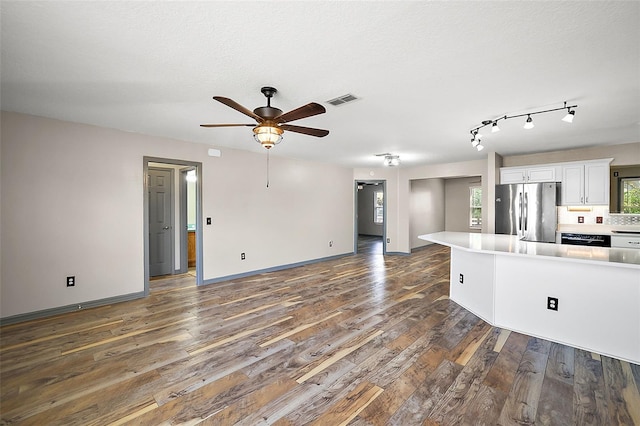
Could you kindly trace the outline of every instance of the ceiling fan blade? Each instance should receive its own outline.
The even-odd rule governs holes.
[[[253,112],[234,101],[225,97],[215,96],[212,98],[240,112],[254,119],[259,123],[261,123],[264,121],[263,118],[257,115]]]
[[[283,114],[275,119],[279,123],[284,123],[324,113],[327,111],[322,105],[313,102]]]
[[[257,125],[255,124],[202,124],[199,126],[208,128],[211,127],[232,127],[243,126],[254,127]]]
[[[279,126],[284,130],[304,134],[319,137],[323,137],[328,135],[330,131],[326,130],[299,126],[284,124]]]

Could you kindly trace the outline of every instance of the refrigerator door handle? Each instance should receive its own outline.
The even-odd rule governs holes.
[[[528,225],[528,193],[525,192],[524,197],[524,209],[523,213],[524,217],[524,230],[527,231]]]
[[[523,210],[522,193],[519,193],[518,196],[519,202],[519,206],[518,225],[518,229],[519,231],[522,230],[522,220]]]

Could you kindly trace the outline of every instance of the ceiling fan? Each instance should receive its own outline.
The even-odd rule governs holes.
[[[227,127],[242,126],[253,127],[254,137],[258,143],[267,149],[270,149],[281,141],[284,130],[317,137],[323,137],[329,134],[328,130],[292,125],[286,123],[320,114],[325,113],[326,109],[321,105],[313,102],[300,107],[285,113],[281,110],[270,105],[270,100],[277,91],[274,87],[261,87],[261,91],[267,99],[267,105],[254,109],[253,112],[234,101],[228,98],[214,95],[214,99],[254,119],[259,124],[201,124],[201,127]]]

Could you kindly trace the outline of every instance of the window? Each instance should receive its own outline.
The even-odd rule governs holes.
[[[470,187],[470,219],[469,223],[471,228],[481,228],[482,224],[481,220],[482,212],[482,188],[479,186]]]
[[[384,217],[384,191],[374,191],[374,224],[382,224]]]
[[[640,214],[640,177],[635,177],[631,178],[620,178],[620,196],[621,206],[620,212],[630,214]]]

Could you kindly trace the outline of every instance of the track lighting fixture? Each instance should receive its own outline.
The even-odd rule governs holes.
[[[532,115],[546,113],[563,110],[567,110],[567,113],[562,120],[571,124],[575,115],[575,109],[579,105],[572,105],[568,106],[566,101],[564,101],[564,106],[562,107],[552,109],[536,111],[510,116],[506,115],[490,120],[481,121],[481,124],[475,127],[470,131],[472,136],[471,142],[473,147],[479,151],[483,149],[483,147],[480,142],[481,135],[479,134],[479,130],[487,126],[491,125],[491,133],[495,133],[500,131],[498,124],[499,121],[519,117],[527,117],[524,126],[525,129],[532,129],[534,126]]]
[[[386,155],[384,158],[384,165],[387,166],[398,166],[400,163],[399,156],[397,155]]]
[[[528,129],[532,129],[534,126],[534,124],[530,115],[529,115],[523,127],[528,130]]]
[[[400,163],[399,155],[392,154],[387,152],[388,153],[375,154],[375,156],[380,157],[384,157],[383,164],[385,166],[391,167],[392,166],[398,166]]]

